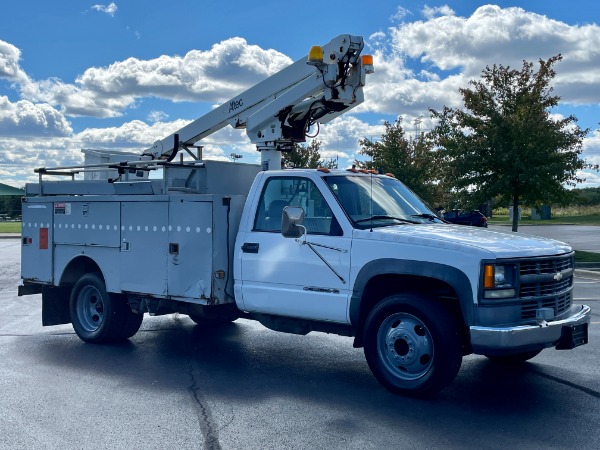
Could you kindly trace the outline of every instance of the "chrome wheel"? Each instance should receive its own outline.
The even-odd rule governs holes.
[[[430,332],[424,323],[413,315],[405,313],[396,313],[388,317],[382,322],[377,334],[377,344],[379,357],[386,368],[392,375],[406,381],[416,380],[428,373],[432,366],[434,355],[433,339]]]
[[[458,323],[446,305],[428,297],[414,293],[400,293],[386,298],[377,303],[369,313],[364,326],[364,353],[370,368],[377,379],[388,389],[393,392],[408,395],[425,397],[435,394],[445,387],[454,379],[461,365],[462,351]]]
[[[101,293],[94,285],[86,285],[80,290],[77,298],[76,311],[78,321],[85,332],[93,332],[99,329],[104,320],[104,313],[105,307]]]

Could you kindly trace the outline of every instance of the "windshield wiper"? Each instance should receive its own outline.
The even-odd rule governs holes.
[[[398,221],[404,223],[418,224],[419,222],[402,218],[386,215],[373,215],[373,216],[366,218],[365,218],[353,221],[358,224],[359,223],[371,221],[376,220],[382,220],[389,219]]]
[[[419,214],[415,214],[411,215],[411,217],[418,218],[422,218],[427,219],[431,221],[437,220],[441,220],[440,218],[432,214],[426,213],[421,213]]]

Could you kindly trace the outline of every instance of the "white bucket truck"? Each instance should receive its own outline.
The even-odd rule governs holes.
[[[23,199],[22,280],[18,295],[41,293],[43,325],[71,323],[80,338],[93,344],[127,339],[138,331],[144,314],[157,315],[177,312],[187,314],[198,324],[228,322],[241,318],[257,320],[270,329],[300,334],[318,331],[354,337],[354,346],[363,348],[372,373],[390,391],[411,395],[427,395],[438,391],[455,379],[463,356],[474,352],[502,361],[525,361],[546,348],[570,349],[587,342],[590,307],[573,304],[574,253],[565,243],[518,234],[508,234],[443,223],[417,196],[392,176],[353,170],[301,169],[281,170],[281,152],[289,149],[294,142],[303,141],[308,128],[330,120],[362,102],[366,75],[372,71],[372,57],[362,54],[363,38],[343,34],[322,47],[312,47],[308,60],[302,59],[156,144],[138,158],[98,160],[105,156],[93,152],[95,165],[35,169],[41,181],[28,185]],[[261,153],[262,166],[201,160],[192,150],[201,139],[228,124],[246,131]],[[182,150],[196,157],[193,161],[175,161],[175,155]],[[163,179],[147,179],[147,171],[162,168]],[[47,181],[47,175],[70,175],[73,181]],[[95,175],[74,181],[76,175],[92,171]]]

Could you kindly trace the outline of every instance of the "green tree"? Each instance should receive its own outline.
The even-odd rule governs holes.
[[[360,153],[369,157],[368,161],[355,161],[357,166],[365,169],[380,170],[386,173],[390,172],[426,201],[435,206],[440,204],[442,200],[438,158],[437,152],[433,150],[433,144],[426,133],[414,139],[407,138],[402,125],[402,119],[398,118],[393,124],[385,122],[385,131],[378,141],[363,139],[359,141],[361,148]]]
[[[17,217],[21,215],[21,197],[19,196],[9,195],[11,196],[0,196],[0,214],[5,214],[8,218],[13,218]]]
[[[555,77],[554,64],[562,59],[560,54],[545,61],[540,59],[538,69],[534,71],[534,64],[525,60],[520,70],[494,65],[483,70],[480,80],[470,82],[471,88],[460,89],[465,109],[453,109],[445,107],[441,113],[430,109],[432,116],[440,120],[433,132],[447,165],[446,175],[459,196],[470,196],[472,203],[479,204],[495,197],[511,205],[516,213],[521,204],[538,205],[545,203],[563,203],[571,196],[567,187],[571,187],[582,181],[577,175],[578,171],[590,166],[581,159],[582,141],[589,130],[577,127],[577,117],[555,118],[550,115],[551,109],[558,104],[560,97],[552,94],[551,80]],[[513,215],[513,232],[518,230],[518,213]]]
[[[285,166],[301,168],[317,168],[325,165],[321,162],[320,147],[321,143],[317,140],[314,140],[307,146],[296,143],[294,143],[291,151],[282,154],[282,158]]]

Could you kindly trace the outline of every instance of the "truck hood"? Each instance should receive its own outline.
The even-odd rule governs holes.
[[[406,224],[394,226],[377,228],[372,230],[357,230],[357,238],[361,238],[441,248],[472,253],[480,253],[483,258],[504,258],[546,256],[567,253],[572,250],[568,244],[551,239],[507,231],[500,231],[461,225],[433,224],[425,224],[413,225]]]

